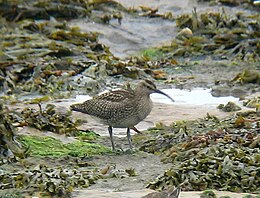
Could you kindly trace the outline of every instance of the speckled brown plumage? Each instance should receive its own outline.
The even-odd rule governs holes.
[[[101,95],[97,96],[90,100],[88,100],[80,104],[76,104],[71,106],[72,110],[79,111],[96,117],[102,120],[103,122],[113,126],[114,128],[115,123],[119,120],[125,119],[128,116],[134,113],[133,105],[134,105],[136,101],[135,98],[135,93],[132,91],[130,92],[126,90],[117,90],[111,92],[105,93]]]
[[[155,84],[148,80],[144,80],[137,85],[136,89],[125,89],[117,90],[102,94],[84,102],[80,104],[71,105],[71,110],[82,112],[98,118],[102,121],[101,122],[109,126],[109,131],[113,149],[114,147],[112,136],[112,127],[117,128],[128,128],[127,133],[130,148],[132,148],[130,137],[130,128],[134,128],[134,126],[140,122],[148,116],[152,109],[153,105],[149,95],[152,93],[159,93],[165,95],[170,98],[169,96],[158,90],[156,88]]]

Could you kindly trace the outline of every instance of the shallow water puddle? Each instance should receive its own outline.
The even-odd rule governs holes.
[[[191,106],[197,105],[201,105],[216,106],[220,104],[225,104],[229,102],[230,101],[237,103],[239,106],[239,98],[233,97],[234,96],[222,97],[215,97],[211,95],[211,89],[197,88],[190,90],[180,89],[176,89],[172,88],[174,89],[164,89],[160,90],[167,94],[175,100],[175,102],[173,102],[166,97],[160,94],[151,94],[151,98],[154,103],[159,103],[173,105],[193,105]],[[55,100],[50,103],[60,106],[68,107],[72,104],[77,103],[81,103],[92,98],[91,96],[87,95],[78,95],[74,98],[64,99]],[[28,101],[29,99],[33,99],[41,97],[43,97],[39,95],[26,95],[19,98],[23,101]],[[108,91],[105,91],[100,94],[107,92]]]
[[[233,96],[223,97],[215,97],[211,95],[211,89],[196,88],[196,89],[191,90],[171,89],[163,89],[162,91],[170,96],[175,100],[174,105],[214,105],[225,104],[229,102],[230,101],[234,102],[238,102],[240,98],[231,97]],[[162,103],[167,104],[173,104],[168,98],[160,94],[152,94],[151,97],[154,102]]]
[[[203,105],[216,106],[220,104],[225,104],[229,102],[230,101],[237,103],[240,99],[232,96],[224,97],[215,97],[211,95],[211,89],[209,89],[197,88],[192,90],[170,89],[163,89],[162,91],[172,97],[175,101],[176,102],[173,102],[166,97],[160,94],[151,94],[151,98],[153,102],[158,103],[177,105]],[[66,100],[68,101],[59,102],[59,106],[62,103],[72,103],[70,102],[80,103],[85,101],[91,99],[91,97],[87,95],[77,95],[75,99],[71,100],[71,99]]]

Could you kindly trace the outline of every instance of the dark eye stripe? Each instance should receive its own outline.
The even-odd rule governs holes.
[[[145,79],[144,82],[145,80],[145,85],[149,88],[153,90],[157,88],[156,87],[154,83],[152,81]]]

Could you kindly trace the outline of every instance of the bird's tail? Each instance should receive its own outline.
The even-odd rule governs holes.
[[[78,104],[74,104],[70,106],[70,109],[73,111],[84,112],[84,105],[80,103]]]

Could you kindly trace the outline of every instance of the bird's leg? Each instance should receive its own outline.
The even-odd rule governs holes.
[[[140,134],[141,134],[143,133],[136,128],[137,127],[131,127],[133,128],[129,128]]]
[[[112,146],[112,150],[116,150],[115,149],[113,138],[112,128],[110,125],[108,128],[109,133]]]
[[[130,150],[132,150],[132,145],[130,132],[130,128],[127,128],[127,136],[129,144]]]

